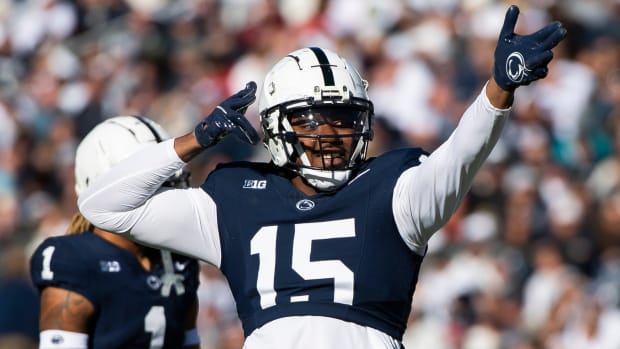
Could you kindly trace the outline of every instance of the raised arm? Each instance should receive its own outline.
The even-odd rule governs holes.
[[[493,76],[488,82],[483,91],[465,113],[451,136],[419,166],[405,171],[399,179],[395,188],[393,203],[394,215],[401,235],[410,248],[418,253],[423,254],[428,240],[436,231],[448,221],[468,191],[475,175],[492,150],[498,139],[511,107],[515,89],[547,76],[549,63],[553,57],[552,49],[565,37],[566,31],[559,22],[555,22],[530,35],[515,35],[514,30],[519,13],[518,7],[512,5],[507,12],[494,54]]]
[[[257,90],[257,86],[255,82],[249,82],[245,88],[221,103],[215,109],[210,115],[197,125],[194,131],[175,139],[174,147],[180,159],[187,162],[205,149],[217,144],[222,139],[230,134],[232,134],[244,142],[254,145],[258,143],[260,139],[256,131],[245,117],[244,114],[247,109],[256,99],[255,95]]]

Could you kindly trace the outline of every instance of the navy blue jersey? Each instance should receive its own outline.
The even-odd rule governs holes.
[[[172,254],[172,266],[180,285],[167,287],[163,277],[165,273],[160,251],[155,250],[149,256],[151,263],[151,272],[146,271],[135,256],[130,252],[108,242],[92,232],[86,232],[81,234],[48,238],[37,249],[31,259],[31,277],[34,284],[41,290],[48,286],[63,288],[80,294],[88,299],[95,307],[95,316],[93,333],[89,333],[89,347],[97,349],[128,348],[145,349],[155,346],[166,348],[181,348],[183,344],[187,312],[195,300],[198,281],[199,266],[197,261],[183,256]]]
[[[360,166],[355,177],[348,185],[333,193],[323,193],[307,196],[295,188],[287,178],[277,173],[282,170],[272,165],[240,162],[221,165],[209,175],[202,187],[216,202],[222,253],[221,269],[230,283],[246,336],[258,327],[272,320],[287,316],[304,315],[327,316],[378,329],[400,340],[405,329],[422,258],[409,249],[399,234],[392,214],[392,193],[399,175],[407,169],[418,165],[422,151],[418,149],[404,149],[387,153],[377,158],[370,159]]]

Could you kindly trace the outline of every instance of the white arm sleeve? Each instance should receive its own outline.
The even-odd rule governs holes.
[[[95,181],[78,197],[78,208],[85,218],[100,229],[126,234],[131,240],[154,247],[167,249],[205,261],[219,267],[221,256],[216,206],[212,199],[206,192],[199,188],[182,189],[160,188],[161,184],[186,164],[175,153],[173,139],[147,147],[119,163]]]
[[[500,109],[493,107],[488,99],[485,86],[482,92],[466,111],[451,136],[429,156],[423,159],[420,165],[407,170],[399,177],[394,190],[393,199],[393,212],[399,232],[406,243],[413,251],[423,255],[429,238],[448,221],[469,189],[476,173],[486,159],[499,138],[510,109]]]

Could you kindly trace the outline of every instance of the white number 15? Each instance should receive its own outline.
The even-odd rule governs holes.
[[[354,273],[343,263],[339,260],[326,260],[314,261],[310,260],[312,244],[313,240],[321,240],[351,237],[355,237],[355,223],[353,218],[340,220],[324,222],[295,224],[292,252],[292,267],[304,280],[329,279],[334,279],[334,302],[352,305],[353,300],[354,280]],[[251,240],[251,255],[259,254],[259,267],[256,287],[260,297],[261,308],[265,309],[276,304],[276,293],[274,285],[275,275],[277,226],[267,226],[260,229]],[[308,300],[308,295],[297,295],[290,298],[290,302],[300,302]]]

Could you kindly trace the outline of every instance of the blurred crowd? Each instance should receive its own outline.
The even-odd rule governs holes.
[[[37,342],[37,297],[29,283],[27,258],[42,238],[63,234],[76,205],[73,177],[73,158],[80,139],[98,122],[115,115],[138,114],[155,119],[175,137],[189,131],[222,100],[252,80],[258,82],[277,59],[302,46],[323,46],[333,49],[354,64],[369,82],[369,94],[375,105],[373,155],[403,146],[420,146],[431,152],[450,134],[463,112],[491,75],[494,48],[507,6],[515,3],[522,9],[516,32],[530,33],[557,19],[568,29],[568,37],[556,50],[548,78],[518,90],[512,115],[496,148],[477,176],[470,193],[453,219],[432,238],[416,291],[410,323],[403,342],[406,348],[465,349],[619,349],[620,345],[620,0],[543,0],[533,1],[455,0],[1,0],[0,7],[0,348],[20,348]],[[226,280],[214,268],[204,264],[200,292],[199,329],[204,349],[240,348],[243,338]],[[268,160],[266,150],[229,139],[197,158],[191,165],[193,184],[198,185],[217,163],[233,160]],[[258,127],[258,112],[254,104],[246,115]]]

